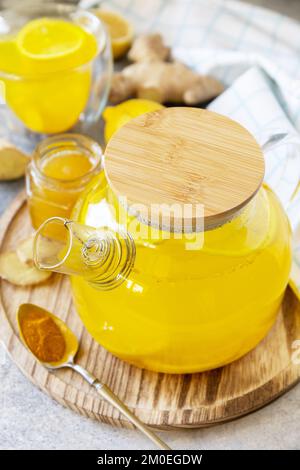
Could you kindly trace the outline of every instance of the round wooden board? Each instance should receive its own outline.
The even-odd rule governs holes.
[[[300,365],[293,364],[291,360],[293,340],[300,339],[300,303],[292,291],[288,289],[277,321],[270,333],[256,348],[241,359],[225,367],[200,374],[182,375],[160,374],[136,368],[115,358],[92,339],[83,326],[73,306],[68,278],[54,274],[45,284],[31,288],[20,288],[1,280],[0,287],[0,330],[1,340],[13,360],[23,372],[33,383],[60,403],[83,415],[114,425],[131,427],[130,423],[123,419],[119,413],[106,403],[76,374],[68,370],[51,374],[39,364],[21,343],[18,336],[15,314],[18,306],[24,302],[32,302],[46,308],[60,316],[72,329],[80,339],[80,349],[77,360],[101,380],[110,386],[117,395],[147,424],[162,429],[182,427],[188,428],[206,426],[234,419],[253,411],[270,402],[296,384],[300,379]],[[6,251],[13,248],[32,231],[23,193],[16,198],[1,220],[0,251]]]

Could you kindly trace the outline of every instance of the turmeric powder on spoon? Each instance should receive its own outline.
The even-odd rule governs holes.
[[[63,334],[52,318],[45,312],[42,310],[33,310],[20,318],[20,328],[24,339],[28,347],[35,356],[41,361],[46,363],[59,362],[64,356],[66,349],[66,343]]]
[[[140,421],[112,391],[108,387],[80,365],[75,364],[74,359],[77,353],[79,346],[77,338],[62,320],[46,310],[36,305],[28,303],[22,303],[17,310],[17,318],[21,339],[41,363],[50,371],[66,368],[71,368],[83,377],[99,394],[104,399],[113,406],[160,448],[166,450],[170,450],[170,447],[166,444]]]

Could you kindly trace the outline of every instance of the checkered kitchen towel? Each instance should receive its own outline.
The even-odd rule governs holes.
[[[173,55],[194,69],[202,73],[211,73],[220,79],[227,87],[226,91],[209,105],[210,109],[229,116],[244,125],[256,138],[261,145],[272,133],[288,131],[289,136],[271,151],[266,154],[266,180],[280,198],[288,213],[294,233],[294,248],[292,282],[300,297],[300,117],[300,24],[286,17],[258,7],[229,0],[110,0],[102,5],[117,10],[133,22],[138,32],[160,31],[173,49]]]

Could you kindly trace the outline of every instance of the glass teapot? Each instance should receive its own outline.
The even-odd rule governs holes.
[[[262,152],[255,140],[242,126],[228,118],[206,110],[190,108],[169,108],[141,116],[129,122],[114,135],[105,151],[104,173],[94,179],[79,199],[71,221],[55,217],[45,222],[38,231],[35,240],[35,260],[38,267],[72,275],[72,287],[76,307],[83,322],[93,337],[114,355],[139,367],[167,373],[192,373],[219,367],[239,358],[257,345],[274,323],[289,277],[291,262],[291,238],[289,222],[275,194],[262,182],[264,174],[264,160]]]

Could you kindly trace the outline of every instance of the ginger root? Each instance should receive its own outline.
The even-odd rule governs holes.
[[[128,59],[133,62],[149,61],[165,61],[169,59],[170,53],[170,48],[164,45],[162,37],[160,34],[154,33],[155,34],[144,35],[137,37],[133,43],[131,48],[128,54]]]
[[[131,79],[126,78],[124,74],[125,68],[123,72],[113,73],[110,91],[109,101],[114,104],[120,103],[130,97],[137,95],[137,91],[136,86]],[[128,68],[130,67],[125,67]]]
[[[133,96],[143,99],[147,99],[162,103],[168,102],[179,103],[183,103],[189,105],[195,105],[202,102],[210,100],[220,94],[224,88],[222,84],[216,79],[210,76],[201,76],[194,72],[183,64],[178,62],[168,63],[170,62],[153,61],[155,62],[138,62],[124,68],[122,72],[116,73],[113,78],[110,96],[111,103],[117,103]]]
[[[170,49],[164,45],[161,35],[157,34],[150,34],[152,35],[140,36],[135,40],[128,54],[128,58],[135,63],[126,67],[120,72],[114,74],[110,92],[110,100],[113,104],[118,103],[132,97],[152,100],[161,103],[183,103],[187,105],[195,105],[209,100],[219,95],[225,89],[220,81],[210,76],[202,76],[196,73],[180,62],[170,62],[166,61],[170,56]]]

